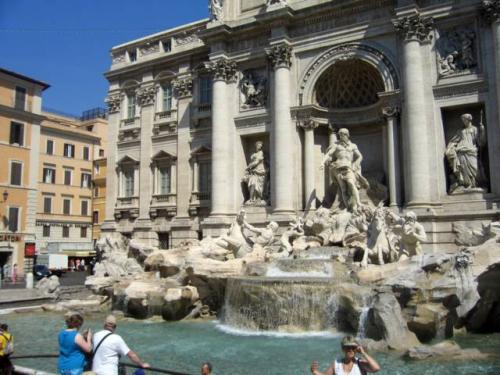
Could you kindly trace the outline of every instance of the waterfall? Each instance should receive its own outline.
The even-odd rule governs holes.
[[[362,338],[366,338],[366,326],[370,309],[370,307],[363,307],[360,315],[359,318],[358,328],[357,337]]]
[[[262,331],[260,330],[286,332],[309,331],[321,331],[333,328],[334,320],[336,313],[335,287],[332,279],[326,278],[307,279],[277,278],[268,278],[240,278],[228,279],[222,322],[235,328]]]

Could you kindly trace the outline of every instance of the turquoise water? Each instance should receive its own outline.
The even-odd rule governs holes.
[[[154,366],[195,374],[199,374],[199,365],[206,360],[212,362],[216,375],[279,375],[289,375],[310,374],[309,367],[312,360],[319,361],[321,369],[325,368],[339,352],[340,336],[326,333],[296,336],[264,335],[250,335],[244,332],[231,331],[213,322],[182,322],[174,323],[164,322],[120,321],[118,331],[133,350]],[[492,359],[473,362],[438,362],[434,361],[414,362],[407,362],[394,355],[372,353],[380,363],[383,369],[379,374],[407,375],[411,374],[426,375],[500,375],[500,334],[494,335],[469,335],[456,339],[464,347],[475,347],[492,354]],[[18,315],[0,316],[0,321],[9,323],[16,340],[16,354],[57,353],[57,332],[64,327],[63,317],[53,314],[20,314]],[[19,364],[49,371],[56,371],[55,359],[48,360],[23,360]],[[95,330],[100,329],[102,316],[87,317],[84,326]]]

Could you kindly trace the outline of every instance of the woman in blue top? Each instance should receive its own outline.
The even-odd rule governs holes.
[[[66,321],[67,328],[59,333],[58,342],[59,340],[59,352],[60,352],[58,364],[59,372],[60,375],[82,375],[85,364],[85,353],[90,353],[92,350],[92,345],[91,340],[92,336],[90,330],[85,335],[85,339],[78,331],[83,323],[83,317],[79,314],[73,314],[67,318]]]

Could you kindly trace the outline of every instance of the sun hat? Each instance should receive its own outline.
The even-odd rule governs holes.
[[[344,336],[341,342],[341,346],[344,347],[356,347],[360,345],[358,344],[353,336]]]

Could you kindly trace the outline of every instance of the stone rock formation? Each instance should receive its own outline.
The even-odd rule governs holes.
[[[59,294],[60,288],[60,284],[59,279],[56,275],[52,275],[52,276],[44,278],[41,279],[36,285],[36,289],[37,289],[42,293],[47,296],[55,297],[56,299]]]

